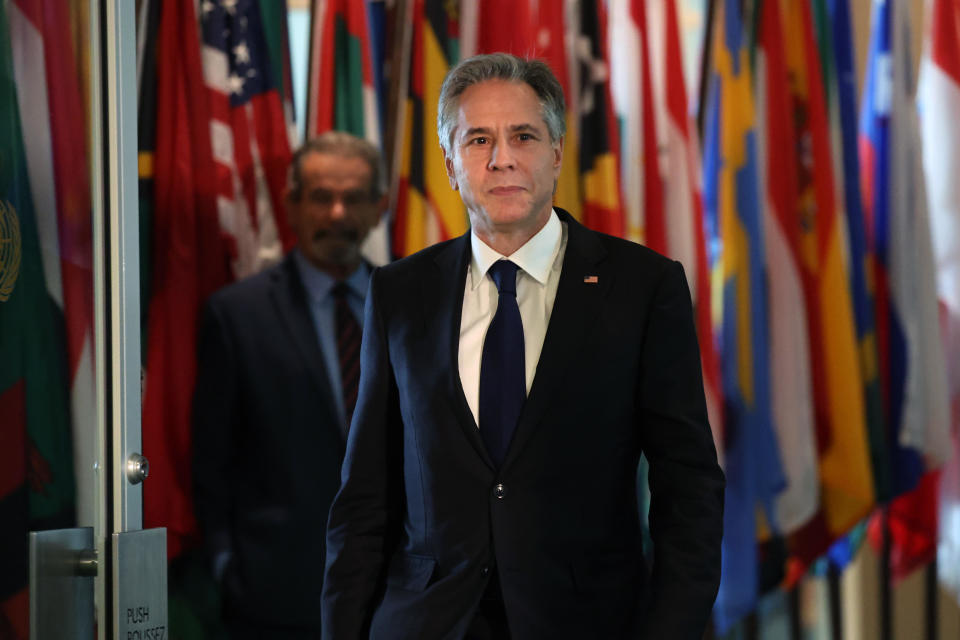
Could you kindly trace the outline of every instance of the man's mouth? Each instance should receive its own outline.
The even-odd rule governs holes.
[[[359,232],[355,229],[338,229],[336,230],[320,230],[316,231],[313,237],[315,241],[334,240],[338,240],[346,242],[359,242]]]
[[[501,186],[492,188],[489,192],[493,195],[498,196],[505,196],[514,195],[523,191],[524,191],[524,188],[519,186]]]

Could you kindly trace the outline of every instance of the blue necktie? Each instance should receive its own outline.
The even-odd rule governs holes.
[[[482,354],[479,391],[479,427],[481,436],[493,461],[498,468],[502,463],[519,418],[526,396],[524,344],[522,321],[516,297],[516,277],[518,266],[510,261],[499,260],[487,272],[496,284],[499,292],[498,307],[485,336]]]

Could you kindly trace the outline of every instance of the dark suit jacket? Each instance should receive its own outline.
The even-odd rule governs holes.
[[[681,266],[639,245],[587,230],[561,211],[569,233],[556,300],[534,381],[502,468],[493,467],[465,399],[458,373],[459,322],[470,252],[469,234],[374,271],[367,300],[360,395],[348,442],[340,490],[331,509],[323,609],[325,639],[390,638],[462,638],[492,571],[498,571],[513,638],[701,638],[719,584],[724,476],[719,468],[707,419],[690,297]],[[636,492],[637,465],[641,451],[649,458],[654,562],[651,573],[644,564]]]
[[[200,333],[198,371],[193,412],[194,461],[193,466],[195,508],[210,558],[225,550],[234,554],[224,578],[224,595],[228,609],[264,623],[319,627],[321,583],[324,565],[324,533],[329,506],[338,488],[344,442],[307,299],[295,261],[289,255],[281,264],[216,292],[207,303]]]

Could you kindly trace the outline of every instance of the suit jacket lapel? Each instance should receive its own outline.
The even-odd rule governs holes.
[[[487,465],[493,468],[493,464],[480,436],[477,426],[466,400],[459,374],[458,362],[461,318],[466,275],[471,256],[470,241],[470,231],[447,245],[435,258],[435,269],[431,278],[426,278],[423,283],[424,334],[430,343],[439,345],[433,365],[441,368],[446,393],[458,422],[468,440]]]
[[[292,255],[288,255],[273,275],[273,286],[271,296],[284,327],[293,344],[294,350],[299,354],[315,382],[318,391],[323,398],[324,404],[328,409],[330,425],[339,423],[331,390],[330,379],[325,367],[323,356],[306,293]],[[338,433],[343,431],[337,427]]]
[[[523,409],[504,463],[505,468],[517,456],[541,422],[568,370],[571,362],[577,355],[584,339],[595,322],[603,300],[615,276],[602,262],[606,252],[595,233],[582,226],[564,211],[557,209],[560,219],[567,223],[568,239],[557,294],[531,390]]]

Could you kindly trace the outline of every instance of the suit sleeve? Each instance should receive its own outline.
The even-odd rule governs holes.
[[[341,487],[331,506],[327,534],[327,555],[322,600],[323,639],[332,640],[356,640],[367,636],[375,604],[384,587],[386,560],[396,537],[399,496],[402,479],[400,465],[402,426],[400,422],[396,387],[389,356],[386,331],[382,316],[381,271],[374,270],[366,303],[361,356],[361,375],[356,409],[349,433],[345,458],[341,473]]]
[[[651,493],[650,526],[654,549],[651,602],[643,624],[644,638],[702,638],[720,581],[724,476],[719,466],[706,411],[699,353],[689,291],[681,264],[673,262],[665,271],[657,288],[647,323],[643,346],[639,401],[642,413],[642,442],[649,464],[649,480]]]
[[[219,564],[233,553],[231,526],[234,495],[232,484],[236,448],[238,387],[237,374],[237,355],[218,307],[210,301],[205,308],[198,338],[198,364],[192,411],[193,456],[192,461],[194,504],[196,516],[203,536],[205,549],[211,562]]]

